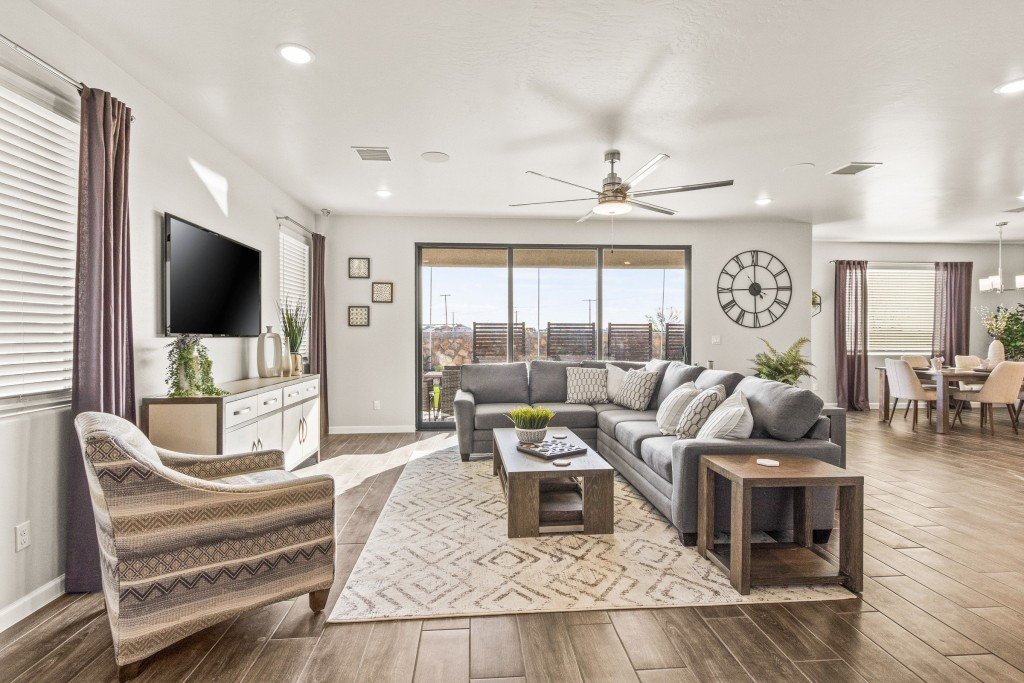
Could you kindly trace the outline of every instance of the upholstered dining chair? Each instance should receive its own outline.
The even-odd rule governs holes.
[[[981,366],[982,360],[980,357],[972,355],[957,355],[955,358],[955,368],[958,370],[973,370]],[[981,384],[968,383],[961,381],[959,384],[959,388],[964,391],[979,391],[983,385]]]
[[[928,369],[930,365],[929,359],[925,356],[921,355],[902,355],[900,359],[907,362],[914,369]]]
[[[885,358],[887,380],[894,403],[890,412],[889,421],[890,425],[899,400],[908,400],[908,409],[913,405],[913,414],[912,429],[916,430],[918,419],[918,407],[919,401],[925,401],[928,422],[931,422],[931,405],[937,398],[935,390],[924,387],[908,360]]]
[[[334,481],[327,475],[299,477],[283,470],[282,451],[266,451],[234,455],[187,455],[155,448],[134,424],[113,415],[85,411],[74,420],[85,462],[100,548],[102,584],[120,679],[125,680],[139,673],[144,658],[185,637],[245,611],[307,593],[312,611],[323,611],[334,575]]]
[[[1001,404],[1005,405],[1008,411],[1014,433],[1019,434],[1018,423],[1019,416],[1014,404],[1018,401],[1024,379],[1024,362],[1016,362],[1004,361],[995,366],[979,391],[954,391],[951,396],[957,404],[954,420],[960,413],[965,403],[975,400],[981,404],[980,424],[983,430],[987,420],[990,429],[990,433],[994,435],[994,405]]]

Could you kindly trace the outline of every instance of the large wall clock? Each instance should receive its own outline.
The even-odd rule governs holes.
[[[750,328],[759,328],[772,324],[784,314],[788,307],[792,294],[792,283],[789,271],[783,262],[771,253],[758,250],[749,250],[736,255],[726,263],[719,276],[717,287],[719,303],[724,313],[737,324]]]

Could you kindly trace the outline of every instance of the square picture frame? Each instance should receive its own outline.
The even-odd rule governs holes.
[[[349,257],[348,262],[349,273],[347,277],[354,279],[370,279],[370,258],[366,257]]]
[[[389,304],[394,302],[394,284],[391,282],[373,282],[371,286],[371,303],[387,303]]]
[[[355,327],[369,327],[370,323],[370,307],[362,305],[354,305],[348,307],[348,326]]]

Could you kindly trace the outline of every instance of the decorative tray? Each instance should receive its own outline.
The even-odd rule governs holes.
[[[972,369],[974,372],[983,373],[991,373],[993,369],[989,368],[977,367]]]
[[[569,456],[584,454],[588,451],[585,446],[581,446],[566,442],[565,440],[546,439],[539,442],[522,442],[517,446],[517,450],[521,452],[548,460],[552,460]]]

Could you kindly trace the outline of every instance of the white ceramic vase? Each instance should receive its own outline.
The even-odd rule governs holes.
[[[990,368],[994,368],[999,363],[1005,361],[1005,348],[1002,342],[998,339],[993,339],[989,347],[987,360]]]
[[[281,336],[273,331],[271,326],[266,326],[266,332],[259,334],[257,345],[257,364],[259,376],[265,378],[282,376],[283,357]]]

